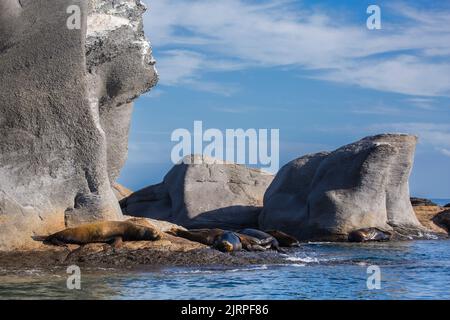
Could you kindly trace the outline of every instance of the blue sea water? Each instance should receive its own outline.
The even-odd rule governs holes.
[[[313,243],[305,244],[283,256],[289,265],[262,265],[226,268],[221,267],[199,268],[167,268],[127,272],[110,269],[82,270],[81,290],[68,290],[66,286],[67,273],[59,269],[49,273],[38,269],[18,271],[13,275],[0,273],[0,298],[39,299],[53,298],[60,299],[450,299],[450,240],[432,241],[416,241],[361,244],[339,243]],[[368,267],[373,265],[379,266],[381,274],[381,289],[369,290],[367,286],[368,274]]]
[[[450,203],[450,199],[431,199],[431,201],[432,201],[438,205],[442,206],[446,206],[445,205]]]

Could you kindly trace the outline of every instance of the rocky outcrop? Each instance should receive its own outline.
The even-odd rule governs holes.
[[[419,198],[411,197],[410,200],[413,207],[418,206],[437,206],[437,204],[432,201],[428,199],[423,198]]]
[[[186,157],[183,163],[175,165],[165,177],[162,183],[148,187],[136,192],[129,197],[121,201],[121,206],[124,214],[169,221],[190,228],[215,228],[238,229],[246,227],[256,227],[263,202],[263,196],[266,189],[274,177],[256,169],[248,168],[242,165],[219,163],[215,160],[198,156]]]
[[[422,225],[429,230],[433,232],[438,233],[445,235],[448,232],[444,228],[435,222],[434,219],[438,214],[444,211],[444,208],[437,206],[431,206],[414,206],[413,208],[417,218]]]
[[[131,195],[133,192],[129,189],[118,183],[113,183],[112,186],[113,191],[118,201],[119,201]]]
[[[107,165],[110,181],[114,182],[118,177],[127,157],[129,128],[133,106],[132,101],[157,83],[157,77],[150,45],[144,35],[142,16],[146,10],[145,5],[139,0],[89,0],[89,14],[87,18],[86,51],[86,58],[90,96],[98,105],[100,124],[105,134],[107,153]]]
[[[281,169],[268,189],[264,197],[264,208],[259,220],[261,229],[278,229],[302,239],[333,240],[345,240],[351,231],[364,228],[372,227],[388,231],[397,230],[412,232],[423,229],[416,217],[410,202],[408,181],[412,166],[417,138],[413,136],[396,134],[385,134],[365,138],[331,152],[324,152],[305,156],[290,162]]]
[[[433,217],[433,222],[445,230],[449,233],[450,233],[450,210],[445,210],[441,212]]]
[[[111,186],[118,174],[126,156],[127,133],[130,119],[132,100],[155,84],[156,77],[150,48],[143,35],[141,18],[144,8],[140,0],[86,0],[2,0],[0,6],[0,250],[26,248],[36,244],[31,239],[32,234],[46,234],[86,221],[123,218]],[[80,19],[80,28],[68,28],[68,19]],[[81,11],[78,17],[76,7]]]

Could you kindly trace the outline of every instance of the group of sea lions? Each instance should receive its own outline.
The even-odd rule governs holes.
[[[258,230],[249,228],[240,230],[236,232],[219,229],[201,229],[185,230],[178,228],[174,228],[168,231],[168,233],[175,236],[180,237],[207,245],[223,252],[230,252],[243,250],[250,251],[264,251],[271,249],[283,253],[284,251],[279,247],[291,247],[298,246],[299,244],[298,240],[291,236],[280,231],[274,231],[270,230],[265,232]]]
[[[133,221],[129,220],[127,221],[104,221],[86,224],[72,228],[68,228],[59,232],[46,236],[33,236],[34,240],[54,245],[63,246],[70,244],[84,245],[90,243],[107,243],[117,247],[121,246],[123,241],[153,241],[161,239],[162,234],[158,229],[149,225],[142,225]],[[235,232],[218,229],[206,229],[186,230],[179,228],[173,228],[166,233],[204,244],[212,247],[224,252],[229,252],[242,250],[253,251],[264,251],[268,249],[272,249],[280,252],[284,251],[279,247],[291,247],[299,244],[295,238],[279,231],[269,231],[265,232],[254,229],[245,229]]]
[[[171,235],[184,238],[193,241],[198,242],[224,252],[230,252],[243,250],[250,251],[264,251],[270,249],[283,253],[285,251],[280,247],[290,247],[299,246],[299,241],[295,238],[283,232],[275,230],[264,231],[248,228],[237,231],[231,231],[219,229],[199,229],[187,230],[179,228],[173,228],[166,232]],[[68,228],[59,232],[46,236],[37,236],[33,237],[34,240],[55,245],[64,245],[71,244],[84,245],[90,243],[108,243],[116,247],[121,245],[123,241],[153,241],[161,239],[162,234],[158,229],[149,225],[143,225],[130,221],[106,221],[91,223],[72,228]],[[386,241],[390,240],[392,236],[391,232],[384,231],[377,228],[364,228],[349,233],[348,238],[348,242]]]

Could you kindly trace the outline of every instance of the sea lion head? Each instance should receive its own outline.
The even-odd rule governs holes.
[[[225,252],[232,252],[234,248],[233,243],[232,245],[229,241],[223,240],[216,242],[215,246],[214,247],[220,251]]]
[[[224,232],[217,236],[214,242],[213,247],[218,250],[224,252],[230,252],[242,249],[241,245],[241,241],[238,235],[233,232]]]
[[[136,235],[139,240],[148,241],[152,241],[161,239],[161,235],[159,231],[155,229],[147,227],[141,226],[136,226]]]

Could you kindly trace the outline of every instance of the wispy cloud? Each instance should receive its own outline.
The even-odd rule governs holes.
[[[356,136],[362,136],[375,134],[379,134],[380,132],[399,133],[404,133],[418,136],[419,140],[418,143],[421,150],[427,150],[427,152],[438,152],[442,154],[447,155],[446,151],[450,150],[450,124],[444,123],[416,122],[400,122],[396,123],[378,123],[362,126],[347,125],[336,127],[315,127],[313,130],[320,132],[334,134],[340,133],[349,134]]]
[[[438,150],[444,155],[450,157],[450,151],[449,149],[445,149],[443,148]]]
[[[450,10],[420,10],[401,2],[381,8],[402,17],[398,22],[383,21],[383,30],[368,31],[363,24],[353,24],[346,21],[345,17],[339,18],[332,12],[292,5],[292,1],[280,1],[270,0],[259,2],[236,0],[194,0],[190,1],[174,0],[150,1],[150,11],[145,22],[146,30],[154,44],[161,76],[161,83],[168,85],[198,84],[205,73],[219,71],[231,71],[253,67],[270,67],[279,66],[320,71],[318,78],[379,90],[419,96],[450,96]]]
[[[421,109],[428,110],[432,110],[434,109],[433,104],[434,104],[434,100],[431,98],[427,98],[413,97],[415,98],[410,98],[406,100],[409,103]]]
[[[155,88],[151,90],[151,91],[144,94],[143,97],[150,98],[158,98],[162,96],[165,92],[164,90],[157,88]]]
[[[411,123],[401,123],[379,124],[375,124],[370,126],[370,130],[375,131],[386,131],[406,133],[414,134],[419,137],[419,143],[431,146],[438,149],[443,148],[450,148],[450,124],[428,123],[413,122]]]
[[[403,112],[400,108],[388,106],[383,104],[377,104],[379,105],[371,106],[367,106],[355,108],[351,109],[351,113],[355,114],[366,115],[398,115],[402,113]]]

